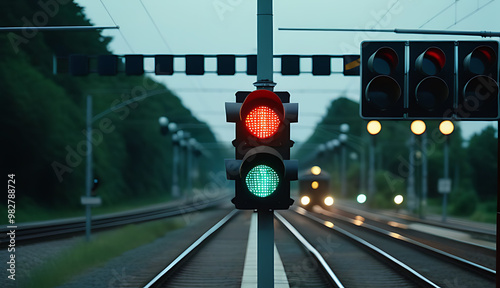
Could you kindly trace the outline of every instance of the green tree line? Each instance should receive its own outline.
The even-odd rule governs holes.
[[[115,76],[105,76],[93,75],[77,77],[65,73],[63,60],[71,54],[101,55],[111,53],[107,46],[111,39],[102,35],[100,31],[46,31],[25,29],[17,32],[1,32],[0,37],[0,116],[4,129],[1,154],[2,172],[16,174],[18,209],[37,207],[48,209],[81,209],[80,196],[84,195],[85,173],[85,131],[86,95],[93,95],[93,115],[111,108],[132,98],[145,95],[153,91],[165,91],[158,95],[115,109],[109,114],[93,123],[93,174],[100,179],[99,194],[103,199],[104,205],[113,205],[122,202],[168,194],[171,186],[172,142],[160,134],[158,119],[162,115],[176,123],[200,143],[215,143],[215,137],[206,124],[198,120],[182,104],[180,100],[163,85],[146,76],[126,76],[122,73]],[[19,0],[0,2],[0,26],[9,27],[75,25],[92,25],[80,6],[68,0],[40,1]],[[203,170],[214,171],[223,169],[223,164],[214,166],[214,160],[201,157]],[[208,173],[202,173],[198,178],[198,186],[208,181]],[[59,73],[53,74],[53,57],[59,59]],[[218,152],[211,152],[210,156],[218,158]]]

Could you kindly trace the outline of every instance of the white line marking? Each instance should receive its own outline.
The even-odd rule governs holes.
[[[257,235],[258,231],[257,222],[257,213],[253,213],[251,219],[248,241],[243,274],[241,288],[253,288],[257,287]],[[282,262],[275,244],[274,245],[274,288],[289,288],[289,284],[286,275]]]

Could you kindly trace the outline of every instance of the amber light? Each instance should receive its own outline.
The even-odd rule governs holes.
[[[313,181],[311,184],[311,188],[313,189],[317,189],[319,186],[319,185],[318,181]]]
[[[413,133],[417,135],[420,135],[424,133],[426,129],[426,127],[425,123],[421,120],[416,120],[412,122],[410,128]]]
[[[268,138],[276,134],[280,124],[280,119],[277,113],[272,109],[266,106],[257,106],[250,111],[246,117],[245,121],[245,125],[250,133],[256,137],[262,139]]]
[[[448,135],[452,133],[454,129],[454,126],[452,122],[448,120],[447,120],[440,122],[439,128],[440,132],[445,135]]]
[[[374,135],[378,134],[381,130],[381,126],[380,122],[376,120],[371,120],[373,121],[368,122],[367,127],[367,131],[370,133],[368,134]]]

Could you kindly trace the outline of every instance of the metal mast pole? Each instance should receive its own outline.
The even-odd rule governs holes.
[[[177,132],[172,135],[173,150],[172,173],[172,195],[174,199],[175,199],[179,198],[180,194],[179,181],[178,172],[179,152],[179,148],[180,142]]]
[[[415,211],[415,176],[415,166],[414,168],[415,162],[415,134],[411,133],[410,141],[409,146],[409,161],[407,189],[408,204],[408,208],[413,212]]]
[[[366,193],[366,153],[365,149],[362,148],[360,151],[361,162],[360,163],[360,182],[359,189],[360,193]]]
[[[444,178],[447,179],[449,178],[449,136],[445,135],[444,155]],[[442,222],[446,222],[447,214],[447,210],[446,212],[447,206],[447,193],[443,193],[442,215]]]
[[[374,135],[370,135],[369,156],[369,164],[368,185],[368,199],[372,199],[375,193],[375,180],[374,182],[375,176],[375,140]]]
[[[257,89],[266,89],[272,91],[276,83],[273,82],[273,27],[272,0],[258,0],[257,5],[257,82],[254,84]]]
[[[273,27],[272,0],[257,0],[257,82],[254,83],[257,89],[266,89],[272,91],[275,85],[273,81]],[[258,209],[258,237],[257,268],[258,288],[264,288],[274,287],[274,228],[273,224],[274,214],[272,210]]]
[[[188,195],[194,196],[194,194],[192,190],[192,171],[194,143],[194,138],[190,138],[187,142],[187,147],[186,151],[187,155],[187,168],[186,175],[187,181],[186,185],[187,189],[187,195],[190,196]]]
[[[87,149],[86,162],[85,193],[86,197],[91,197],[92,179],[92,145],[91,141],[92,133],[92,96],[88,94],[87,99],[86,127],[86,141]],[[86,208],[86,240],[90,242],[91,232],[91,206],[87,204],[85,210]]]
[[[422,153],[422,194],[421,212],[420,218],[425,218],[425,210],[427,203],[427,197],[428,187],[427,182],[428,178],[427,157],[427,132],[423,132],[422,137],[421,147]]]
[[[346,172],[346,143],[342,142],[341,145],[341,166],[342,164],[341,171],[341,195],[344,197],[346,197],[347,191]]]

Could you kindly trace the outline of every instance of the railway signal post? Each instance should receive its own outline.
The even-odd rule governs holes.
[[[227,121],[236,123],[236,138],[232,143],[235,148],[235,159],[225,160],[227,178],[235,181],[235,196],[232,201],[237,209],[256,209],[258,213],[257,260],[257,279],[258,287],[274,287],[274,231],[273,222],[275,209],[288,209],[293,202],[290,198],[290,180],[297,180],[298,164],[296,160],[290,160],[290,147],[294,144],[290,139],[290,123],[298,121],[298,103],[289,103],[289,92],[272,92],[276,83],[273,82],[273,33],[272,0],[257,0],[257,80],[254,84],[257,90],[250,92],[236,92],[236,103],[226,103],[226,113]]]

